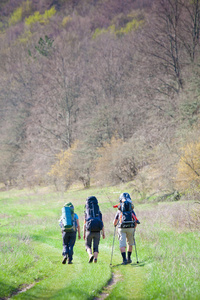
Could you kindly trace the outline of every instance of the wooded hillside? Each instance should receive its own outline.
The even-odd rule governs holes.
[[[115,184],[131,181],[133,192],[140,197],[144,198],[152,194],[172,193],[176,190],[183,192],[192,192],[194,197],[198,195],[200,180],[200,142],[199,138],[200,92],[199,74],[200,48],[199,36],[200,32],[200,1],[174,0],[42,0],[5,0],[0,2],[0,121],[1,125],[0,134],[0,181],[3,187],[54,184],[57,189],[65,189],[74,183],[81,182],[83,186]]]

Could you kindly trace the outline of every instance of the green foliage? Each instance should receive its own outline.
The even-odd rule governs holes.
[[[62,26],[64,26],[72,20],[72,17],[71,16],[67,16],[63,18],[62,22]]]
[[[30,30],[27,30],[21,35],[20,36],[18,39],[19,42],[22,43],[26,43],[31,39],[33,34],[32,34]]]
[[[8,21],[9,26],[11,26],[17,24],[17,23],[22,21],[23,17],[24,14],[29,13],[31,9],[31,5],[30,0],[25,1],[27,2],[23,2],[21,6],[16,9],[10,17]]]
[[[47,57],[52,53],[53,49],[53,44],[54,40],[50,38],[46,35],[45,36],[44,40],[41,36],[40,38],[37,45],[35,47],[36,51],[41,55]],[[20,37],[20,42],[26,42],[32,35],[31,31],[26,31],[24,35]],[[29,48],[28,51],[29,56],[36,58],[35,53],[34,56]]]
[[[107,28],[108,29],[102,28],[103,29],[98,28],[96,29],[92,37],[94,39],[95,39],[99,36],[106,33],[114,33],[115,31],[115,26],[113,25]]]
[[[118,36],[124,35],[130,33],[131,31],[135,31],[140,28],[144,25],[144,20],[141,20],[134,17],[131,21],[127,22],[126,25],[120,28],[116,28],[116,24],[115,26],[114,24],[110,26],[106,29],[107,28],[101,28],[103,29],[97,28],[95,31],[93,35],[93,39],[94,39],[103,34],[108,33],[114,34]]]
[[[40,54],[47,57],[47,56],[51,53],[54,40],[50,38],[49,38],[46,34],[45,39],[41,38],[39,39],[38,44],[35,48]]]
[[[46,24],[48,23],[50,18],[55,15],[56,11],[55,7],[52,7],[52,8],[46,11],[45,12],[44,14],[40,14],[40,13],[41,12],[37,11],[32,15],[25,19],[25,24],[28,26],[30,26],[38,22],[42,24]]]
[[[14,25],[21,21],[22,21],[22,11],[23,13],[22,7],[20,7],[16,9],[13,13],[9,19],[9,26]]]
[[[139,21],[135,19],[131,20],[133,21],[127,23],[125,27],[115,31],[116,35],[120,35],[119,36],[121,35],[130,33],[131,31],[135,31],[139,28],[144,24],[144,21],[143,20],[139,20]]]
[[[185,119],[188,120],[189,124],[192,125],[198,121],[199,117],[200,100],[199,97],[195,99],[194,98],[192,102],[190,98],[189,101],[182,102],[180,108],[181,108],[181,112],[184,120]]]

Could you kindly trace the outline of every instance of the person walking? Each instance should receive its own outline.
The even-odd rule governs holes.
[[[134,243],[134,236],[136,228],[138,221],[133,210],[133,207],[132,202],[130,196],[128,197],[130,198],[123,197],[123,194],[127,194],[130,195],[128,193],[123,193],[120,197],[120,203],[118,207],[118,210],[116,214],[113,222],[114,226],[118,226],[118,235],[120,251],[122,256],[123,261],[122,264],[124,265],[128,264],[132,262],[131,258],[132,250]],[[128,245],[128,249],[127,256],[126,255],[126,244]]]
[[[85,216],[83,230],[83,239],[85,240],[85,244],[86,250],[89,256],[89,263],[93,263],[91,262],[97,263],[98,253],[99,255],[99,250],[100,234],[102,230],[102,234],[103,240],[105,237],[105,233],[104,226],[102,218],[102,214],[99,208],[98,201],[96,197],[95,196],[91,196],[86,199],[85,212]],[[93,248],[92,246],[93,243]]]
[[[62,210],[62,215],[59,221],[59,224],[61,228],[63,244],[63,251],[62,253],[63,257],[62,264],[66,264],[66,261],[68,261],[68,264],[72,264],[73,256],[73,250],[76,240],[77,232],[78,230],[78,239],[81,239],[80,228],[79,220],[78,215],[74,212],[74,208],[73,204],[70,202],[65,204]],[[66,215],[67,213],[66,211],[69,211],[68,215]],[[66,210],[66,208],[70,209]]]

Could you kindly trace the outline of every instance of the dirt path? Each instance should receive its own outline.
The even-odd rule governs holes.
[[[4,300],[8,300],[12,298],[12,297],[21,293],[25,292],[33,287],[36,283],[36,282],[29,285],[25,285],[20,288],[14,292],[12,294],[9,298],[4,298]]]
[[[99,296],[100,297],[95,297],[94,300],[101,300],[106,299],[109,295],[111,291],[122,276],[120,273],[112,273],[112,277],[109,281],[107,285],[103,290]]]

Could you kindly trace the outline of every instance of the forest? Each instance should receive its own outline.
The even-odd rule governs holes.
[[[28,0],[3,0],[0,4],[0,186],[2,190],[14,187],[54,186],[56,190],[66,190],[71,186],[78,184],[85,188],[92,186],[109,186],[121,183],[130,182],[134,197],[145,199],[153,195],[160,198],[180,195],[186,198],[191,196],[198,200],[200,179],[200,141],[199,137],[200,119],[200,0],[194,0]]]

